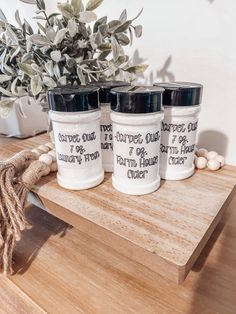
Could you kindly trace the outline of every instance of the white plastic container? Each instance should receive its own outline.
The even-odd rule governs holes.
[[[52,121],[54,134],[58,168],[57,178],[59,185],[65,188],[75,190],[79,190],[91,188],[101,183],[104,178],[104,172],[102,166],[100,139],[100,119],[101,113],[99,109],[98,98],[98,88],[94,87],[67,87],[54,88],[48,92],[49,103],[50,109],[49,114]]]
[[[90,84],[94,86],[99,87],[99,98],[101,110],[100,128],[101,136],[101,144],[102,158],[103,168],[105,172],[113,172],[113,151],[112,128],[112,122],[110,116],[111,109],[110,106],[110,91],[112,88],[124,86],[130,86],[130,83],[122,81],[97,81]]]
[[[159,166],[159,153],[160,145],[161,123],[163,118],[162,101],[162,97],[163,89],[156,87],[145,87],[138,86],[134,87],[124,87],[116,88],[111,90],[111,118],[113,122],[113,139],[114,161],[114,172],[112,178],[112,183],[115,188],[121,192],[133,195],[141,195],[151,193],[158,189],[160,185]]]
[[[195,83],[177,82],[171,83],[158,83],[154,85],[162,87],[166,90],[163,95],[164,115],[164,120],[162,121],[161,142],[160,151],[161,149],[160,162],[160,174],[162,179],[171,180],[180,180],[190,177],[194,172],[194,153],[196,141],[198,122],[198,117],[200,110],[200,106],[203,86]]]

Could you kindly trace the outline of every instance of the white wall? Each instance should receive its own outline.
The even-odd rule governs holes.
[[[140,82],[150,83],[154,80],[172,79],[186,81],[201,82],[204,86],[204,91],[199,133],[200,145],[217,151],[222,154],[226,155],[228,163],[236,165],[236,126],[235,122],[236,110],[236,0],[230,0],[124,0],[105,0],[103,6],[97,10],[98,16],[107,15],[111,18],[117,18],[125,7],[132,18],[143,6],[144,10],[138,22],[144,25],[143,37],[135,42],[134,47],[130,50],[130,54],[135,55],[135,59],[149,64],[149,68],[146,72],[144,78],[140,78]],[[23,4],[16,0],[0,0],[0,7],[7,13],[7,17],[12,20],[15,8],[19,7],[21,12],[28,16],[30,12],[28,5]],[[56,7],[56,0],[46,0],[50,10]],[[162,69],[168,58],[170,62],[166,69]]]

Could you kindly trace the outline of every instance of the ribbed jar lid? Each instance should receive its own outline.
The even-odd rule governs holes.
[[[60,86],[62,87],[57,87],[48,91],[49,108],[54,111],[65,112],[77,112],[95,110],[99,108],[99,103],[98,94],[99,88],[91,86]]]
[[[111,99],[110,90],[113,88],[124,86],[130,86],[130,84],[129,82],[121,81],[96,81],[98,82],[93,82],[89,84],[92,86],[100,87],[99,88],[99,97],[100,103],[110,103]]]
[[[164,89],[159,87],[153,86],[127,86],[123,87],[115,88],[111,90],[111,109],[116,112],[137,114],[142,113],[146,113],[161,112],[163,108],[162,107],[162,96]]]
[[[202,95],[203,85],[197,83],[185,82],[170,82],[168,83],[155,83],[154,86],[158,86],[164,88],[165,90],[163,94],[163,106],[195,106],[200,104],[202,99]]]

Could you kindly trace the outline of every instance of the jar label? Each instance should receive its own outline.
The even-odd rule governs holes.
[[[108,106],[102,106],[101,109],[101,119],[100,123],[101,139],[101,149],[105,151],[103,152],[108,152],[113,151],[112,129],[112,122],[110,116],[110,105]]]
[[[59,124],[55,123],[53,126],[55,141],[55,145],[56,149],[58,166],[62,165],[61,166],[70,168],[74,168],[74,167],[82,169],[87,168],[98,163],[101,162],[100,136],[99,128],[99,124],[93,125],[92,127],[87,125],[81,126],[75,130],[70,131],[63,128]]]
[[[135,132],[124,130],[123,131],[122,127],[116,124],[113,124],[113,132],[114,154],[114,174],[117,179],[126,180],[130,180],[134,182],[138,182],[142,181],[142,184],[151,182],[158,179],[159,173],[159,158],[160,136],[160,128],[150,126],[146,131]]]
[[[182,119],[176,119],[169,117],[165,117],[162,122],[161,133],[161,142],[160,149],[161,153],[160,160],[160,165],[161,171],[170,171],[174,173],[177,172],[186,171],[192,168],[193,166],[194,155],[196,138],[198,123],[198,119],[193,117],[184,120]]]

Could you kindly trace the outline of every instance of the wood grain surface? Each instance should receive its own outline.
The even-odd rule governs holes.
[[[211,236],[186,280],[180,285],[173,283],[132,259],[120,254],[116,250],[96,239],[74,228],[57,218],[34,206],[29,206],[26,211],[28,219],[32,225],[31,229],[24,232],[22,239],[16,247],[14,258],[15,262],[14,267],[16,274],[8,279],[0,277],[0,313],[100,313],[104,314],[123,313],[213,313],[236,313],[236,197],[234,197],[222,219]],[[11,153],[12,149],[0,151],[1,155],[6,157]],[[230,167],[228,171],[230,176],[234,177],[235,169]],[[17,145],[20,149],[22,141],[18,141]],[[60,214],[65,216],[65,210]],[[208,198],[209,203],[212,198]]]
[[[105,243],[116,249],[121,253],[147,266],[167,278],[177,282],[183,281],[221,218],[224,210],[235,192],[234,188],[236,180],[236,171],[234,167],[227,166],[217,172],[207,171],[197,171],[190,179],[179,181],[162,181],[161,188],[154,193],[142,196],[131,196],[120,193],[113,188],[111,182],[111,174],[106,174],[104,182],[100,185],[92,189],[81,191],[73,191],[64,189],[59,186],[54,174],[45,177],[32,189],[40,198],[47,209],[52,213],[70,223],[80,230],[96,237]],[[48,140],[48,136],[42,135],[24,141],[11,144],[7,147],[12,153],[20,148],[32,148]],[[64,212],[63,218],[57,211]]]
[[[32,225],[31,229],[25,232],[15,251],[15,267],[16,274],[8,279],[26,296],[24,302],[29,308],[22,313],[32,313],[28,303],[29,297],[35,305],[35,312],[39,307],[48,313],[85,313],[102,314],[131,313],[135,314],[164,313],[180,313],[184,314],[205,313],[235,314],[236,310],[236,209],[236,199],[234,199],[224,217],[220,222],[184,283],[179,285],[165,279],[156,273],[118,252],[110,247],[70,226],[42,210],[31,205],[27,210],[27,216]],[[13,304],[18,301],[13,291],[6,293]],[[20,313],[13,309],[11,313]]]

